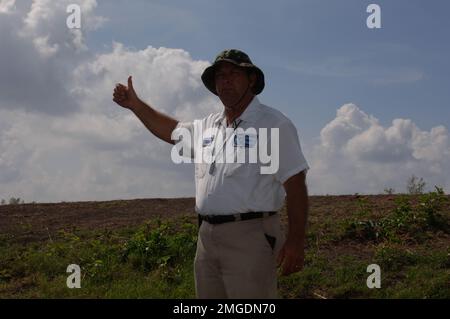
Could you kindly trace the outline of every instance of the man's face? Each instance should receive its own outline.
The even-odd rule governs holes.
[[[216,68],[215,75],[215,84],[217,93],[223,104],[227,107],[234,107],[237,102],[241,99],[243,95],[248,94],[252,92],[251,88],[256,80],[256,77],[253,73],[249,76],[245,70],[231,63],[225,62],[220,62]]]

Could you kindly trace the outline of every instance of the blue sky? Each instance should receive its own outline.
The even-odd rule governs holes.
[[[261,102],[279,109],[291,118],[299,132],[301,144],[310,167],[307,182],[311,194],[383,193],[384,188],[393,188],[398,192],[404,192],[407,179],[413,174],[424,178],[430,191],[435,184],[450,192],[450,43],[448,39],[450,28],[450,3],[444,0],[424,1],[411,0],[377,1],[344,0],[220,1],[192,0],[175,1],[73,0],[0,0],[0,188],[0,198],[20,197],[28,201],[62,201],[194,196],[193,166],[173,164],[170,160],[170,146],[152,136],[132,113],[111,102],[112,91],[117,82],[126,83],[127,74],[132,74],[138,95],[154,107],[181,120],[203,117],[221,107],[220,101],[202,86],[200,75],[219,52],[227,48],[240,48],[266,73],[266,88],[260,96]],[[80,30],[66,29],[66,6],[73,3],[81,5],[82,25]],[[381,29],[368,29],[366,8],[372,1],[381,7]]]
[[[382,29],[370,29],[366,28],[366,7],[374,1],[311,1],[99,1],[98,13],[110,19],[103,27],[89,35],[88,44],[101,50],[113,41],[118,41],[130,47],[141,49],[150,45],[157,47],[181,48],[189,52],[193,58],[211,61],[221,49],[234,47],[244,49],[265,72],[267,85],[260,99],[291,116],[306,141],[318,135],[320,128],[335,116],[337,107],[351,101],[379,119],[382,125],[389,125],[394,118],[410,118],[423,130],[440,124],[450,127],[450,65],[449,58],[450,4],[446,1],[377,1],[381,8]]]

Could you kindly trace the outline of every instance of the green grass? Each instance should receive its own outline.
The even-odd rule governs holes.
[[[414,207],[406,196],[399,196],[393,210],[374,218],[366,201],[359,199],[357,209],[353,215],[337,220],[331,216],[324,219],[318,219],[309,227],[304,271],[285,277],[279,277],[279,295],[286,298],[450,298],[450,246],[448,240],[448,221],[449,213],[442,209],[444,201],[443,193],[438,191],[423,195]],[[98,231],[76,230],[72,232],[60,232],[43,242],[18,243],[10,234],[2,234],[0,238],[0,298],[195,298],[193,271],[193,262],[196,245],[197,226],[191,223],[187,217],[168,220],[154,220],[137,227]],[[367,266],[374,263],[381,267],[381,289],[370,289],[366,287]],[[66,269],[69,264],[78,264],[81,268],[81,289],[69,289],[66,285],[67,276]]]
[[[43,298],[129,298],[195,298],[192,264],[196,241],[196,227],[191,224],[175,222],[167,223],[156,221],[144,225],[125,235],[111,231],[84,233],[84,239],[75,233],[61,233],[51,241],[43,243],[32,243],[25,246],[17,244],[5,245],[0,246],[0,298],[7,298],[11,297],[28,298],[38,297]],[[67,276],[66,269],[69,264],[78,264],[81,268],[81,289],[69,289],[66,285]]]
[[[412,242],[421,243],[434,237],[436,232],[442,232],[450,235],[449,212],[444,210],[445,204],[448,200],[441,188],[436,187],[436,191],[421,195],[418,204],[414,206],[410,203],[410,197],[406,195],[401,195],[395,199],[396,207],[382,218],[376,219],[370,219],[371,213],[364,202],[359,202],[359,208],[355,214],[349,218],[341,220],[337,228],[340,232],[336,239],[355,239],[361,241],[366,241],[379,242],[386,241],[397,243],[407,241]]]
[[[450,298],[450,248],[446,251],[429,251],[422,249],[413,252],[399,248],[383,245],[376,248],[375,256],[368,259],[362,259],[349,255],[336,258],[327,258],[325,254],[313,257],[308,254],[307,263],[304,271],[280,279],[280,291],[283,298],[317,298],[321,296],[329,298]],[[381,279],[382,285],[380,289],[369,289],[366,285],[366,279],[371,274],[366,272],[367,266],[373,263],[379,264],[381,271]]]

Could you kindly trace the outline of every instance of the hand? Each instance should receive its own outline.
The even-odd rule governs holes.
[[[113,95],[113,101],[117,103],[119,105],[125,108],[127,108],[132,110],[138,107],[140,101],[133,87],[132,80],[132,76],[128,76],[128,87],[120,83],[116,84]]]
[[[279,253],[277,257],[277,261],[278,267],[282,266],[281,273],[283,276],[298,272],[302,270],[304,265],[304,245],[302,241],[295,238],[290,239],[288,238],[285,242]]]

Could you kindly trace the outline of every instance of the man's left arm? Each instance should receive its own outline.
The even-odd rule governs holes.
[[[305,242],[305,236],[307,219],[309,206],[307,189],[305,179],[306,181],[306,172],[305,170],[289,178],[283,185],[285,189],[286,193],[288,220],[288,232],[286,240],[278,255],[277,260],[278,266],[282,266],[282,275],[287,275],[302,270],[304,262],[305,252],[304,254]]]

